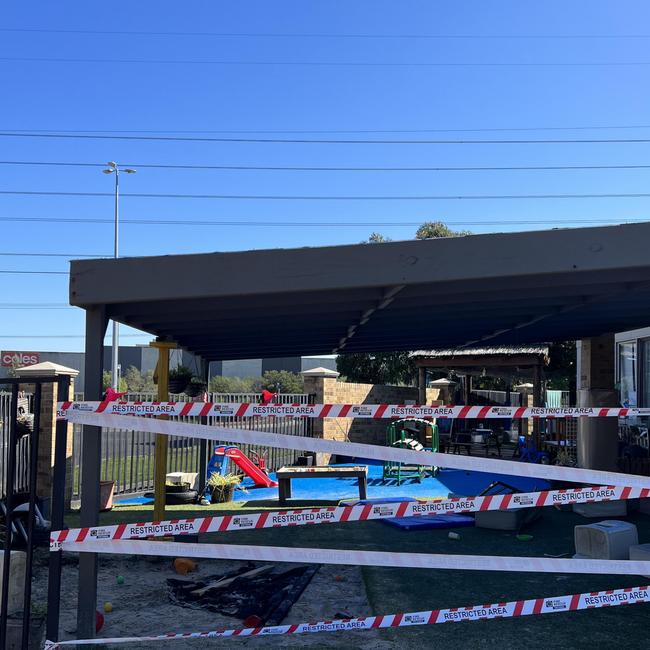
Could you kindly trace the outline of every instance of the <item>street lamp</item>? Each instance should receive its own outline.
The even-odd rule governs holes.
[[[132,174],[136,173],[136,170],[131,168],[120,169],[118,165],[114,162],[107,162],[107,168],[102,170],[104,174],[115,174],[114,207],[114,258],[118,259],[119,247],[119,176],[121,172]],[[112,386],[115,391],[119,391],[118,355],[119,351],[119,324],[114,320],[112,332]]]

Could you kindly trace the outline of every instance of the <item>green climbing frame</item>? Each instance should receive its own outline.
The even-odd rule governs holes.
[[[411,449],[418,451],[424,450],[437,452],[439,448],[438,426],[429,420],[417,419],[400,419],[392,422],[387,428],[387,446],[400,448]],[[438,468],[434,466],[413,465],[392,461],[383,461],[383,481],[389,480],[396,481],[399,486],[405,479],[415,479],[419,481],[427,475],[433,476],[437,474]]]

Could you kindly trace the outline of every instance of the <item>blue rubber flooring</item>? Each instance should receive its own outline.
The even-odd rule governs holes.
[[[359,459],[355,464],[368,464],[368,500],[389,499],[393,497],[410,498],[425,498],[446,497],[451,493],[460,496],[469,496],[478,495],[494,481],[501,481],[522,491],[537,491],[550,488],[548,482],[541,479],[519,477],[497,474],[447,469],[440,470],[435,478],[431,477],[423,478],[420,483],[414,479],[407,479],[399,485],[393,480],[382,482],[382,465],[372,461]],[[292,499],[317,501],[358,500],[359,494],[356,479],[319,479],[292,479]],[[245,478],[242,484],[249,492],[235,491],[234,501],[265,501],[278,499],[278,488],[257,488],[251,479]],[[145,497],[136,497],[116,500],[121,505],[140,505],[153,503],[153,499]]]

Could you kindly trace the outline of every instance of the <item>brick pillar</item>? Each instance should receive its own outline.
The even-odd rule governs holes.
[[[314,394],[314,403],[336,403],[336,385],[339,374],[338,372],[323,368],[318,368],[302,372],[304,380],[305,392],[309,394]],[[328,439],[337,439],[336,433],[337,433],[336,427],[332,425],[332,420],[319,418],[314,420],[313,425],[313,434],[314,438]],[[329,463],[331,454],[317,452],[316,457],[316,465],[325,465]]]
[[[16,370],[17,376],[24,378],[25,384],[29,385],[29,378],[50,376],[71,375],[69,395],[58,395],[58,386],[56,382],[42,384],[40,416],[40,429],[37,464],[37,495],[42,498],[50,498],[52,490],[52,476],[53,472],[56,434],[56,402],[70,400],[74,394],[74,379],[79,371],[55,364],[46,362]],[[66,508],[70,508],[72,498],[73,480],[73,438],[72,423],[68,423],[67,430],[66,463],[66,477],[65,500]]]

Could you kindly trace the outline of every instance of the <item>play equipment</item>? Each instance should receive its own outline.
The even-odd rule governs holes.
[[[278,483],[269,478],[266,469],[264,457],[254,452],[250,452],[254,456],[254,460],[250,458],[237,447],[233,446],[220,445],[215,447],[213,454],[207,466],[207,479],[215,472],[219,473],[224,476],[229,473],[228,468],[229,461],[232,461],[242,472],[253,480],[256,486],[265,487],[277,487]]]
[[[420,451],[424,450],[437,452],[439,447],[438,426],[429,420],[412,418],[396,420],[387,427],[387,446]],[[403,480],[414,479],[419,482],[427,473],[434,477],[437,473],[438,467],[418,465],[407,465],[403,463],[394,461],[383,461],[383,480],[396,480],[399,486]]]
[[[538,463],[548,465],[551,461],[550,456],[547,452],[538,450],[534,440],[524,435],[520,435],[518,438],[518,442],[519,460],[523,462]]]

